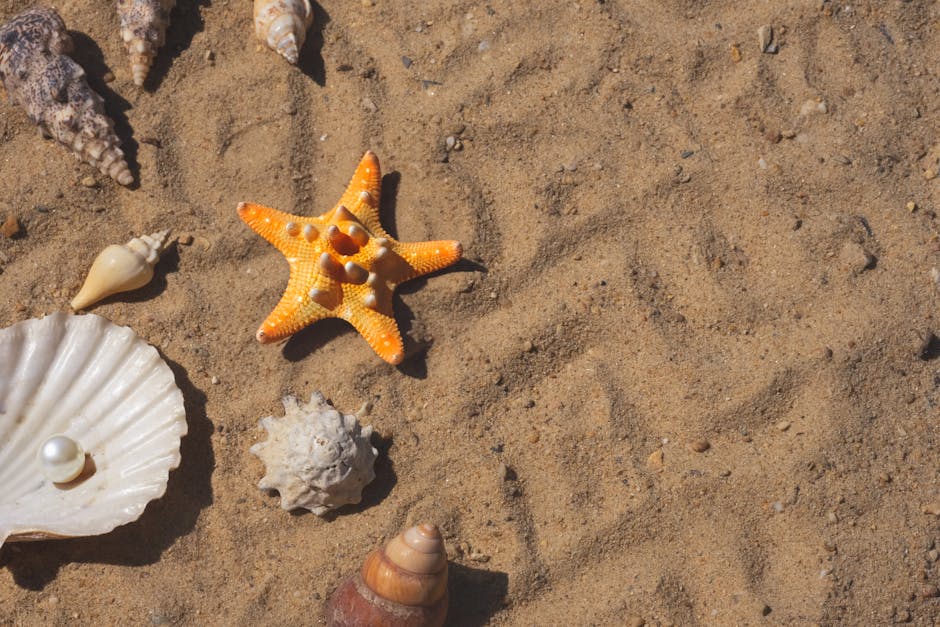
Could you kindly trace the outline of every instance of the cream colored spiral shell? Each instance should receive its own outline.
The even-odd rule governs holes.
[[[254,20],[256,36],[266,45],[280,54],[292,64],[296,64],[308,29],[314,18],[309,0],[254,0]]]

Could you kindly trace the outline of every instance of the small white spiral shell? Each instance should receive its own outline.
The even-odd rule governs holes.
[[[142,86],[159,48],[165,43],[165,35],[169,22],[169,16],[177,0],[117,0],[117,11],[121,24],[121,36],[130,59],[133,80],[136,85]]]
[[[255,31],[258,38],[293,64],[298,63],[299,51],[303,44],[307,31],[313,20],[313,14],[309,0],[254,0],[254,17]]]
[[[74,310],[83,309],[113,294],[136,289],[146,285],[152,278],[154,273],[153,268],[157,261],[169,231],[165,230],[160,232],[133,238],[127,244],[107,246],[96,258],[80,291],[70,303]]]

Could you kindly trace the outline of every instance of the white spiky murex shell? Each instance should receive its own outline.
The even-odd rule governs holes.
[[[370,445],[372,426],[360,426],[357,416],[352,414],[345,415],[336,410],[321,393],[314,391],[308,404],[300,405],[295,397],[288,395],[282,399],[286,414],[282,419],[271,416],[260,418],[259,424],[268,431],[269,438],[252,446],[249,450],[264,462],[266,473],[257,486],[263,490],[277,490],[281,498],[281,507],[286,510],[305,508],[320,516],[343,505],[360,503],[362,489],[375,478],[374,467],[378,451]]]
[[[121,37],[130,59],[133,81],[138,87],[143,85],[159,49],[165,42],[165,36],[171,12],[177,0],[117,0],[117,12],[120,19]]]
[[[0,330],[0,486],[0,546],[4,541],[97,535],[138,519],[148,502],[165,494],[169,471],[180,464],[180,440],[187,430],[183,399],[172,372],[156,351],[128,328],[116,325],[99,316],[56,313],[43,318],[27,320]],[[37,454],[40,447],[52,434],[63,434],[79,443],[91,459],[84,473],[68,485],[55,484],[44,475]]]
[[[137,289],[147,284],[153,278],[154,268],[170,230],[164,230],[159,232],[133,238],[125,244],[108,246],[96,257],[81,289],[71,302],[72,308],[76,310],[83,309],[113,294]]]
[[[300,50],[306,37],[306,32],[313,20],[313,14],[309,0],[254,0],[254,24],[257,37],[271,49],[279,53],[292,64],[297,64]]]

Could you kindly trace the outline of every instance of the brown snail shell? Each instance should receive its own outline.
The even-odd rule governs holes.
[[[436,525],[425,523],[405,530],[386,545],[370,553],[360,571],[344,581],[331,596],[327,611],[327,620],[329,627],[440,627],[444,622],[448,606],[447,581],[447,559],[442,538]]]

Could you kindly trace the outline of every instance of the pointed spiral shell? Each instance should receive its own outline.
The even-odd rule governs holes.
[[[74,47],[62,19],[52,8],[36,7],[19,14],[0,28],[0,77],[11,101],[24,109],[31,120],[38,125],[44,136],[54,138],[70,149],[77,158],[96,167],[122,185],[130,185],[134,180],[126,162],[111,120],[105,115],[102,98],[89,87],[83,69],[67,55]]]
[[[391,627],[438,627],[443,624],[448,608],[447,579],[447,561],[443,540],[437,527],[432,524],[424,523],[406,530],[391,540],[387,545],[372,552],[366,559],[361,571],[343,582],[332,595],[327,610],[327,620],[330,627],[351,627],[361,625],[383,625]]]
[[[136,289],[145,285],[152,279],[154,272],[153,268],[157,261],[169,231],[165,230],[160,232],[133,238],[125,244],[107,246],[96,258],[79,293],[71,300],[71,305],[74,310],[83,309],[113,294]]]
[[[299,51],[304,42],[307,30],[312,23],[313,15],[309,0],[254,0],[254,17],[255,31],[258,38],[293,64],[298,63]]]
[[[130,59],[133,80],[136,85],[142,86],[159,48],[165,43],[165,36],[170,14],[177,0],[117,0],[117,11],[121,25],[121,36]]]

